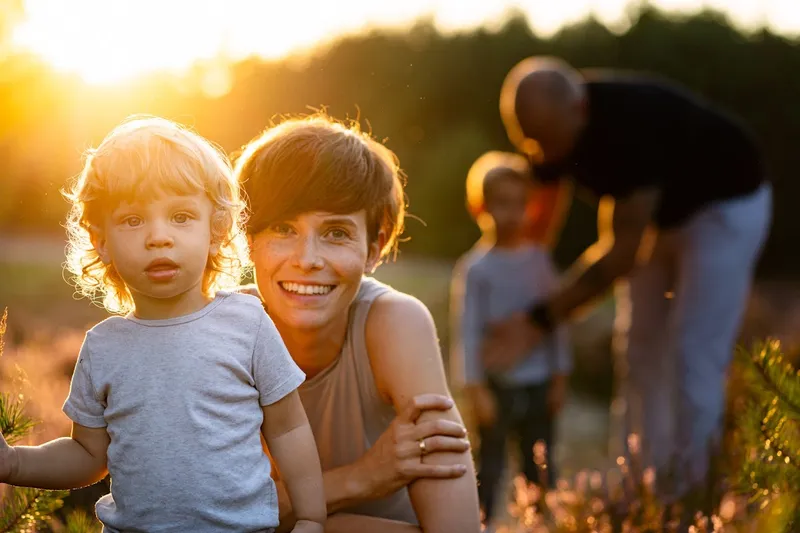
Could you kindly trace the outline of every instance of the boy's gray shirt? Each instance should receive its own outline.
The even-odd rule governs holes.
[[[558,288],[559,275],[547,250],[539,245],[527,245],[514,249],[492,248],[479,255],[466,266],[461,333],[464,361],[464,385],[483,383],[486,377],[480,351],[483,337],[490,322],[499,321],[516,312],[524,312],[529,306],[548,297]],[[535,385],[546,381],[555,373],[568,374],[573,367],[567,327],[561,326],[510,370],[496,377],[501,383],[511,386]]]
[[[92,428],[106,428],[111,440],[108,450],[108,468],[112,480],[111,493],[98,500],[96,510],[107,531],[176,532],[269,531],[279,524],[276,488],[270,476],[270,464],[261,444],[262,407],[274,403],[296,389],[306,377],[292,360],[278,332],[256,297],[220,291],[211,303],[195,313],[167,320],[141,320],[132,316],[108,318],[87,332],[73,376],[70,393],[62,409],[75,423]]]

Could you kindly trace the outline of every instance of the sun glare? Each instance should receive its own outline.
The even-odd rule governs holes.
[[[310,0],[25,0],[25,19],[14,29],[11,43],[41,57],[59,71],[76,73],[87,82],[105,84],[122,82],[147,73],[162,71],[180,74],[197,61],[226,62],[252,56],[278,58],[298,49],[305,49],[344,33],[356,32],[372,26],[400,26],[422,16],[432,15],[440,29],[446,31],[486,24],[493,25],[514,7],[525,12],[533,28],[542,35],[551,34],[565,22],[571,22],[593,13],[606,23],[615,23],[623,19],[628,0],[563,0],[559,2],[527,1],[464,2],[460,0],[341,0],[334,2]],[[793,0],[653,0],[654,5],[670,10],[691,10],[703,6],[725,9],[744,26],[767,22],[781,31],[797,30],[800,25],[800,10],[793,8]]]
[[[243,36],[252,31],[252,20],[241,23],[233,21],[231,15],[235,2],[152,0],[125,1],[83,0],[64,1],[27,0],[25,19],[13,32],[13,43],[43,58],[58,71],[76,73],[88,83],[105,84],[126,81],[143,74],[162,71],[180,74],[197,61],[255,54],[266,57],[276,57],[287,54],[298,42],[287,25],[264,23],[257,33],[258,42],[249,42]],[[281,3],[265,2],[272,17],[282,19]]]

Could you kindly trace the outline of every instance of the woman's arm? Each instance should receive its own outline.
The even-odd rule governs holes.
[[[468,471],[463,464],[441,465],[420,463],[419,458],[418,439],[425,438],[431,451],[467,451],[470,443],[462,438],[466,435],[463,425],[447,420],[438,420],[417,425],[416,420],[425,412],[450,410],[455,403],[445,395],[424,394],[411,398],[402,411],[366,454],[353,463],[323,472],[323,485],[329,515],[359,504],[386,496],[418,478],[447,479],[464,475]],[[294,524],[295,518],[287,490],[280,478],[280,469],[272,469],[278,489],[279,511],[281,526],[277,531],[286,531]]]
[[[404,294],[390,293],[377,299],[371,308],[367,323],[366,342],[378,389],[389,397],[398,410],[413,396],[426,393],[449,395],[439,349],[435,326],[429,311],[419,300]],[[439,465],[465,465],[467,474],[455,479],[419,479],[409,484],[409,493],[423,533],[443,532],[476,533],[480,531],[479,509],[476,478],[472,458],[468,451],[430,453],[418,459],[422,464]],[[463,424],[461,417],[455,406],[446,412],[423,412],[417,421],[418,425],[442,419]]]
[[[71,437],[57,439],[38,446],[19,446],[9,447],[0,434],[0,481],[13,485],[53,490],[74,489],[90,485],[104,478],[107,472],[107,449],[110,441],[106,428],[90,428],[73,423]]]

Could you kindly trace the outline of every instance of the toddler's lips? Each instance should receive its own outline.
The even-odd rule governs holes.
[[[175,277],[179,270],[179,265],[173,261],[167,258],[158,258],[147,265],[145,272],[149,279],[160,282],[168,281]]]

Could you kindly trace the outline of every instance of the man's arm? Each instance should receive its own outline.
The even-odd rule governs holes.
[[[392,293],[378,298],[371,308],[367,323],[367,347],[378,389],[388,394],[397,411],[417,394],[429,393],[449,395],[438,345],[435,326],[429,311],[419,300],[404,294]],[[473,462],[469,451],[454,453],[432,453],[420,458],[421,463],[433,465],[465,465],[468,473],[460,477],[451,479],[418,479],[408,486],[410,497],[423,533],[448,533],[456,531],[463,533],[478,533],[480,529],[479,506],[477,496],[477,485]],[[423,423],[427,420],[448,419],[464,424],[456,407],[444,412],[423,412],[416,424]]]
[[[90,428],[73,423],[71,437],[60,438],[38,446],[17,446],[9,448],[10,474],[6,480],[0,480],[12,485],[52,490],[65,490],[78,488],[90,485],[104,478],[107,473],[107,450],[110,440],[106,428]],[[2,446],[6,442],[0,438]]]
[[[573,280],[553,296],[546,305],[553,322],[558,323],[565,320],[580,307],[595,299],[607,290],[617,278],[626,274],[635,266],[643,236],[653,217],[659,198],[659,193],[655,188],[632,193],[629,197],[616,200],[611,209],[601,209],[598,215],[598,223],[600,238],[597,243],[584,252],[578,263],[583,265]]]
[[[526,232],[531,241],[539,243],[551,251],[556,246],[560,239],[562,230],[573,200],[573,186],[571,180],[561,179],[552,184],[539,184],[527,207],[528,214],[531,222]]]

